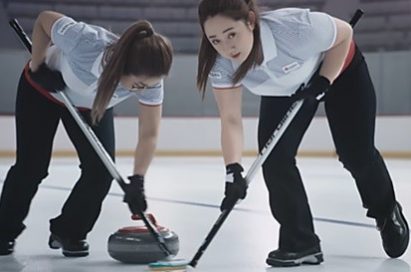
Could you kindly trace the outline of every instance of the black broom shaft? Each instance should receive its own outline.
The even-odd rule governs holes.
[[[254,163],[249,172],[254,171],[254,168],[261,166],[264,162],[267,155],[263,153],[269,154],[274,146],[267,147],[272,141],[277,140],[281,137],[282,133],[278,133],[279,130],[287,127],[286,123],[289,123],[294,117],[302,105],[302,101],[298,101],[297,100],[290,108],[279,125],[273,133],[273,134],[269,139],[256,161],[258,160],[258,163]],[[223,211],[220,215],[198,250],[195,255],[192,259],[189,264],[191,267],[195,267],[214,237],[223,224],[234,207],[235,206]],[[354,27],[362,16],[364,12],[360,9],[357,9],[350,21],[350,26]],[[296,104],[299,102],[301,102],[301,105]],[[248,173],[247,176],[253,176]],[[295,114],[291,113],[296,110]],[[264,159],[260,159],[263,155]],[[249,182],[252,180],[248,180],[248,184]]]
[[[350,25],[354,28],[357,23],[358,23],[359,19],[363,16],[364,12],[362,9],[357,9],[349,22]]]
[[[24,31],[16,19],[13,19],[9,21],[9,25],[14,29],[16,34],[19,36],[20,40],[26,48],[31,54],[32,50],[32,44],[29,38]]]

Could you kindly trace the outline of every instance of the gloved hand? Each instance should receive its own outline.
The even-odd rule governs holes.
[[[239,163],[234,163],[226,166],[226,175],[225,192],[225,196],[221,204],[220,209],[222,211],[230,208],[234,206],[238,199],[244,199],[246,196],[248,186],[245,179],[243,178],[242,173],[244,169]]]
[[[295,100],[297,100],[309,98],[316,98],[320,95],[326,93],[330,87],[330,81],[325,77],[320,75],[316,75],[306,86],[302,85],[292,96]]]
[[[144,176],[139,175],[135,174],[137,175],[129,176],[128,178],[130,182],[129,184],[126,184],[125,191],[125,195],[123,201],[127,203],[129,205],[130,209],[133,213],[136,213],[136,211],[146,211],[147,207],[147,204],[144,191]]]
[[[62,90],[66,87],[66,85],[63,79],[61,72],[56,70],[52,70],[44,63],[42,63],[35,72],[32,72],[29,68],[29,74],[31,79],[38,84],[44,88],[48,91],[53,93],[57,91]]]

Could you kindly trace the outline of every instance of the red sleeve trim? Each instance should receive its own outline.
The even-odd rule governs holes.
[[[140,101],[139,100],[139,104],[150,107],[153,107],[162,106],[162,102],[161,104],[154,104],[156,105],[151,104],[147,104]]]
[[[238,88],[244,86],[242,85],[238,85],[240,86],[225,87],[212,87],[213,89],[218,90],[222,90],[233,89]]]

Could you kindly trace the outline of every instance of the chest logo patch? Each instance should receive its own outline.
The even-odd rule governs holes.
[[[287,74],[300,68],[301,65],[297,62],[293,62],[291,63],[286,65],[282,67],[283,72],[286,74]]]

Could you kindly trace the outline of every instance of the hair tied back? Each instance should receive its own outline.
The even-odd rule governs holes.
[[[147,28],[142,30],[137,33],[137,38],[140,39],[146,38],[152,36],[154,33],[152,28]]]

